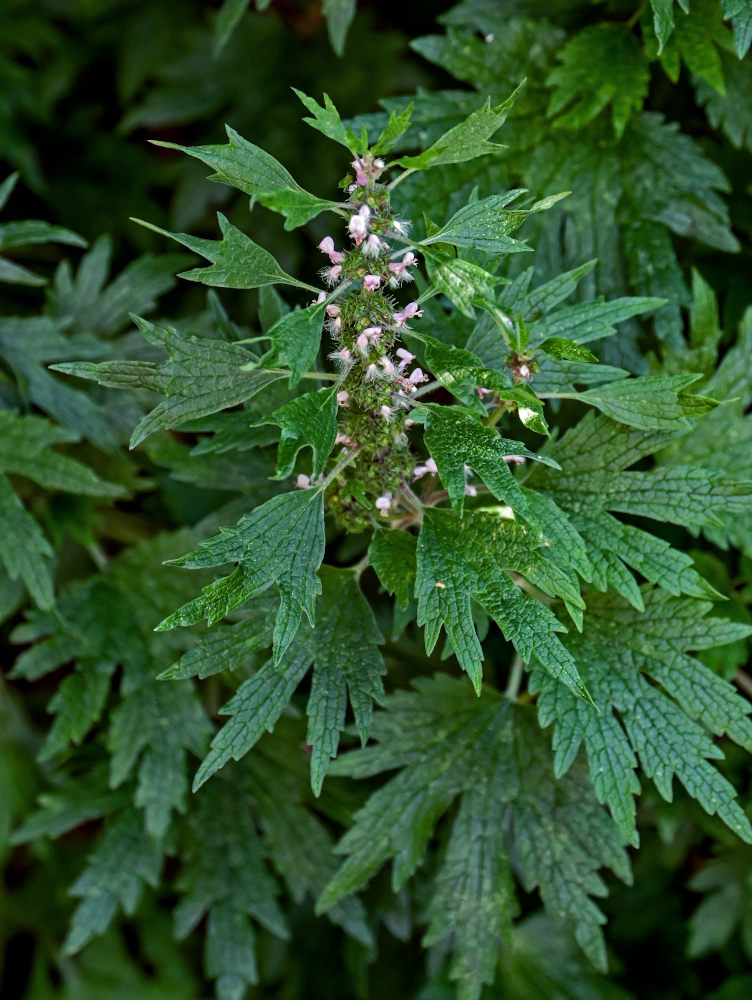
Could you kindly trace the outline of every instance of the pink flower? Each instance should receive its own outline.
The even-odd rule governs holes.
[[[365,332],[361,332],[356,339],[356,347],[363,355],[367,355],[371,344],[371,342]]]
[[[300,489],[305,489],[311,487],[311,482],[310,477],[304,474],[299,474],[295,481],[295,488]]]
[[[328,356],[336,363],[346,368],[350,367],[352,358],[351,353],[348,348],[344,347]]]
[[[378,326],[367,327],[367,328],[363,330],[363,334],[368,337],[371,341],[375,343],[379,341],[381,337],[382,333],[382,328]]]
[[[329,317],[332,318],[339,316],[340,312],[340,306],[335,304],[331,304],[326,307],[326,312]]]
[[[415,359],[415,355],[404,348],[398,348],[396,352],[397,355],[400,359],[398,370],[401,374],[405,367]]]
[[[374,234],[370,234],[365,240],[362,245],[362,251],[366,257],[377,257],[382,249],[382,244],[380,239]]]
[[[328,256],[332,264],[341,264],[344,259],[344,253],[336,250],[331,236],[328,236],[321,240],[317,247]]]
[[[351,236],[355,241],[356,245],[360,244],[367,234],[371,213],[368,205],[362,205],[358,213],[350,217],[348,224],[348,229]]]
[[[477,489],[474,485],[470,484],[466,484],[465,489],[465,495],[471,497],[477,496]]]
[[[380,413],[382,417],[384,417],[387,422],[391,419],[392,411],[388,405],[385,404],[380,407]]]
[[[437,467],[435,461],[429,457],[423,465],[417,465],[414,470],[413,477],[413,482],[418,480],[427,474],[437,474]]]
[[[517,455],[508,455],[504,457],[504,461],[508,464],[525,464],[525,457]]]
[[[395,325],[400,326],[404,326],[407,320],[415,317],[419,318],[423,315],[423,311],[419,309],[417,302],[412,302],[407,304],[402,312],[395,312],[393,315]]]
[[[379,288],[381,282],[381,278],[379,275],[371,274],[366,274],[363,279],[363,286],[367,292],[374,291]]]
[[[347,407],[349,399],[349,393],[345,390],[341,390],[337,393],[336,398],[338,407]]]
[[[326,271],[326,277],[327,281],[331,283],[335,283],[339,281],[342,270],[341,265],[335,265]]]
[[[413,426],[416,422],[414,420],[410,418],[406,418],[404,422],[404,424],[405,428],[409,428]]]
[[[414,369],[412,373],[408,376],[407,381],[410,385],[414,386],[427,380],[427,376],[422,371],[419,367]]]
[[[391,359],[386,356],[383,356],[378,360],[386,374],[390,375],[394,373],[394,365]]]
[[[379,497],[375,500],[375,505],[379,510],[382,516],[386,517],[393,503],[393,496],[391,492],[387,492]]]
[[[352,441],[345,435],[341,433],[337,433],[335,441],[335,444],[339,444],[348,447],[352,446]]]
[[[319,292],[318,297],[314,300],[314,304],[319,304],[326,300],[327,296],[327,292],[323,290]]]
[[[415,265],[417,262],[417,258],[412,252],[408,252],[403,258],[401,262],[390,262],[388,265],[389,270],[398,277],[402,277],[408,267]],[[406,276],[409,278],[412,276],[408,275]]]

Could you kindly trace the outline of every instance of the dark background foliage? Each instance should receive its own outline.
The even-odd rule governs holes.
[[[572,200],[523,233],[536,246],[538,277],[600,257],[586,293],[665,295],[675,301],[674,317],[653,328],[631,326],[609,360],[634,370],[682,370],[694,267],[720,296],[720,357],[732,348],[749,295],[752,224],[750,63],[719,49],[727,96],[712,89],[716,64],[686,54],[673,71],[651,61],[639,101],[644,110],[676,123],[693,146],[678,145],[656,117],[643,119],[635,109],[616,138],[609,110],[554,128],[545,117],[554,86],[549,78],[567,41],[592,24],[632,24],[636,3],[467,3],[436,24],[450,3],[360,4],[342,58],[333,53],[319,4],[282,0],[244,15],[219,55],[214,52],[217,4],[186,0],[7,0],[0,5],[0,166],[21,176],[1,221],[42,218],[81,235],[96,251],[52,242],[20,248],[12,258],[50,280],[46,288],[0,284],[0,315],[30,322],[44,315],[45,329],[3,326],[2,405],[49,418],[79,437],[62,448],[121,490],[115,507],[103,489],[79,496],[16,477],[12,483],[57,554],[55,584],[62,597],[59,616],[96,598],[118,608],[128,585],[144,589],[126,621],[152,623],[191,595],[196,580],[176,582],[161,562],[193,545],[192,527],[224,505],[251,494],[274,467],[245,469],[215,454],[199,464],[179,435],[165,435],[137,456],[120,451],[139,415],[136,407],[97,390],[87,397],[39,374],[51,362],[111,356],[111,346],[137,351],[127,314],[155,312],[198,332],[223,323],[250,324],[258,306],[256,293],[235,293],[208,301],[203,291],[171,278],[183,265],[156,235],[128,221],[134,216],[171,229],[215,238],[217,209],[243,228],[248,222],[247,198],[207,181],[203,164],[147,143],[152,138],[190,145],[223,141],[225,123],[278,157],[305,187],[331,198],[343,169],[338,149],[304,125],[291,85],[318,96],[326,90],[344,115],[368,117],[425,88],[415,108],[426,139],[488,93],[503,99],[524,75],[529,80],[502,139],[511,149],[495,166],[458,168],[448,181],[402,186],[400,196],[412,215],[440,218],[477,184],[483,194],[520,183],[538,196],[571,188]],[[0,895],[0,994],[4,1000],[175,1000],[214,995],[201,970],[199,934],[173,941],[170,891],[150,895],[137,910],[76,956],[60,956],[73,905],[68,893],[115,797],[61,836],[11,848],[8,835],[31,814],[39,792],[51,815],[64,782],[104,769],[100,746],[84,741],[68,769],[34,761],[50,731],[49,703],[70,671],[65,658],[40,680],[0,681],[0,856],[6,863]],[[752,990],[752,855],[680,792],[670,808],[652,791],[641,805],[642,846],[635,858],[636,886],[626,889],[611,879],[607,912],[613,974],[603,979],[526,898],[514,955],[487,996],[742,1000]],[[393,898],[383,872],[370,888],[370,909],[377,917],[377,954],[313,915],[310,899],[292,913],[292,947],[260,930],[258,997],[451,999],[455,992],[439,968],[425,971],[409,906],[420,908],[422,894]],[[729,551],[667,527],[665,536],[694,554],[706,578],[731,598],[721,614],[752,622],[752,533],[741,523]],[[3,579],[0,591],[4,672],[41,637],[55,633],[52,613],[40,612],[18,631],[29,604],[22,588]],[[317,226],[286,234],[272,214],[256,207],[252,235],[292,273],[314,281]],[[358,804],[344,784],[333,782],[320,805],[326,829],[334,832]],[[725,745],[724,772],[750,802],[749,758]],[[648,281],[650,263],[632,254],[638,222],[640,240],[655,239],[664,268]],[[724,657],[703,656],[729,678],[747,662],[748,646],[742,641]],[[389,651],[392,683],[398,687],[411,677],[410,647]],[[128,640],[99,617],[88,624],[102,649]],[[714,887],[700,875],[716,852],[726,865]],[[698,893],[716,890],[714,907],[697,916]],[[158,531],[187,532],[156,552]],[[149,650],[154,662],[172,662],[170,644]],[[18,332],[42,345],[19,354]],[[213,709],[225,699],[219,685],[209,690]],[[76,288],[66,283],[85,259]],[[110,564],[105,584],[95,573]]]

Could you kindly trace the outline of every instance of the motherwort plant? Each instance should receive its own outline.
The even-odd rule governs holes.
[[[259,327],[245,336],[214,301],[215,335],[201,336],[137,318],[143,336],[168,358],[57,364],[56,370],[123,390],[142,408],[146,389],[162,398],[138,423],[130,443],[164,455],[194,484],[239,494],[193,530],[114,561],[103,584],[113,605],[156,580],[117,642],[126,680],[107,746],[117,759],[111,785],[135,782],[135,797],[112,801],[109,827],[73,891],[81,897],[68,946],[75,951],[158,881],[162,856],[177,854],[178,930],[186,934],[208,913],[206,963],[222,997],[240,997],[256,975],[252,926],[284,938],[290,918],[277,901],[281,878],[295,902],[313,894],[319,910],[370,949],[381,917],[414,889],[426,945],[466,1000],[475,1000],[514,949],[519,888],[538,895],[552,922],[569,929],[596,967],[607,967],[602,913],[592,899],[608,892],[600,869],[631,879],[627,845],[637,846],[636,801],[648,780],[669,801],[674,780],[741,839],[752,842],[752,827],[717,763],[719,735],[752,750],[749,703],[693,653],[742,639],[749,627],[709,613],[718,593],[665,534],[665,525],[717,533],[752,509],[752,486],[716,468],[703,447],[723,428],[724,406],[743,356],[730,351],[709,391],[695,393],[697,373],[640,374],[597,362],[617,326],[664,307],[662,298],[572,299],[592,260],[539,283],[523,260],[530,247],[511,236],[529,216],[548,210],[562,195],[534,202],[521,190],[473,190],[447,210],[410,219],[412,194],[426,178],[502,151],[492,140],[512,104],[486,101],[447,131],[435,130],[422,152],[409,153],[411,107],[355,132],[333,107],[301,94],[310,125],[348,150],[343,202],[320,197],[302,188],[275,158],[228,129],[229,144],[183,149],[295,228],[329,212],[338,225],[315,235],[325,288],[286,273],[274,257],[221,216],[221,241],[164,233],[211,262],[182,276],[214,287],[259,290]],[[86,667],[99,640],[67,635],[65,655]],[[694,329],[713,320],[705,288],[698,279]],[[338,756],[349,705],[361,746]],[[184,795],[188,752],[201,755],[191,798]],[[391,859],[392,882],[355,897]],[[63,615],[34,626],[52,638],[67,626]],[[302,302],[291,310],[274,285],[300,290]],[[329,843],[332,823],[344,828],[336,865]],[[225,721],[207,745],[219,692]],[[162,660],[160,680],[142,668],[151,656]],[[296,784],[301,765],[310,768],[310,791]],[[22,656],[17,673],[38,669]],[[366,780],[390,772],[378,787]]]

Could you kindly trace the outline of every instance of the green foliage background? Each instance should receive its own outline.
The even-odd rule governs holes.
[[[231,421],[207,419],[181,434],[161,430],[132,452],[124,446],[155,398],[142,390],[120,394],[49,370],[73,361],[162,363],[165,353],[135,330],[128,314],[165,319],[179,331],[232,341],[267,331],[282,309],[277,293],[211,292],[174,279],[195,261],[128,219],[215,239],[217,210],[248,231],[248,197],[207,181],[204,164],[146,140],[192,145],[223,142],[225,123],[279,158],[303,186],[333,199],[343,169],[342,150],[302,124],[292,85],[318,97],[324,90],[353,122],[379,128],[410,103],[423,148],[490,97],[495,105],[526,81],[498,138],[506,152],[404,180],[394,198],[406,216],[439,226],[478,189],[482,197],[519,185],[539,197],[567,190],[571,196],[526,221],[520,235],[535,247],[533,288],[596,257],[599,262],[562,286],[562,300],[573,306],[596,295],[667,298],[669,305],[640,320],[632,310],[599,349],[601,361],[640,375],[701,374],[692,390],[730,401],[678,442],[643,452],[661,476],[691,460],[734,480],[752,479],[750,269],[752,258],[752,6],[744,0],[561,2],[483,0],[399,7],[361,4],[343,44],[347,4],[328,3],[329,27],[317,3],[219,4],[179,0],[7,0],[0,8],[0,161],[19,181],[4,185],[0,240],[0,613],[4,656],[0,692],[0,962],[2,999],[209,998],[259,997],[451,999],[457,991],[441,946],[426,959],[419,943],[427,922],[440,940],[441,907],[425,871],[394,895],[382,870],[361,900],[348,896],[324,917],[314,917],[314,902],[339,865],[330,848],[383,777],[355,783],[333,771],[317,800],[309,785],[302,697],[242,765],[227,765],[193,800],[188,786],[233,685],[214,672],[196,689],[154,679],[174,662],[199,657],[183,633],[152,630],[209,581],[164,565],[275,493],[274,428],[262,424],[239,447]],[[564,930],[542,911],[536,890],[527,891],[487,998],[743,998],[752,988],[752,850],[677,787],[671,805],[644,779],[631,887],[606,873],[609,974],[597,972],[575,945],[576,916]],[[713,504],[697,499],[713,477],[687,491],[685,519],[661,515],[650,530],[692,559],[705,580],[730,599],[713,610],[725,621],[752,624],[752,516],[713,494]],[[271,211],[254,207],[252,237],[303,282],[316,282],[321,222],[287,233]],[[749,696],[747,631],[727,623],[699,657]],[[428,668],[417,634],[387,643],[387,692],[400,691]],[[751,813],[749,756],[723,737],[721,769]],[[392,703],[404,742],[381,754],[410,754],[411,701],[403,694]],[[495,364],[487,346],[457,312],[454,340]],[[274,383],[245,407],[259,421],[287,399]],[[468,936],[499,938],[492,914],[468,914]],[[391,615],[373,583],[371,594],[381,631],[392,636]],[[244,680],[262,660],[250,640],[238,673]],[[466,776],[462,811],[491,776]],[[566,399],[555,416],[561,433],[577,421]],[[452,856],[446,831],[431,840],[431,856]],[[192,447],[206,430],[225,436],[219,446]],[[647,512],[627,508],[624,523],[644,528]],[[606,605],[606,642],[621,642]],[[611,482],[592,504],[612,510]],[[512,255],[508,278],[531,265]],[[435,653],[429,671],[450,670]]]

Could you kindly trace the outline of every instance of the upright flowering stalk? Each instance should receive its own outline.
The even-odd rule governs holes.
[[[330,287],[344,289],[326,308],[326,328],[335,348],[330,355],[339,370],[337,443],[342,447],[341,459],[352,458],[332,482],[326,498],[329,511],[342,528],[357,532],[409,505],[414,466],[405,432],[410,396],[425,378],[420,368],[410,368],[415,356],[398,343],[400,334],[409,330],[409,322],[423,315],[416,301],[400,306],[393,293],[398,286],[412,279],[411,269],[419,262],[412,250],[401,254],[393,249],[392,239],[403,242],[408,226],[394,217],[387,186],[381,180],[385,165],[382,159],[368,152],[352,161],[353,174],[348,180],[348,249],[338,250],[331,235],[321,240],[318,248],[330,261],[320,274]]]

